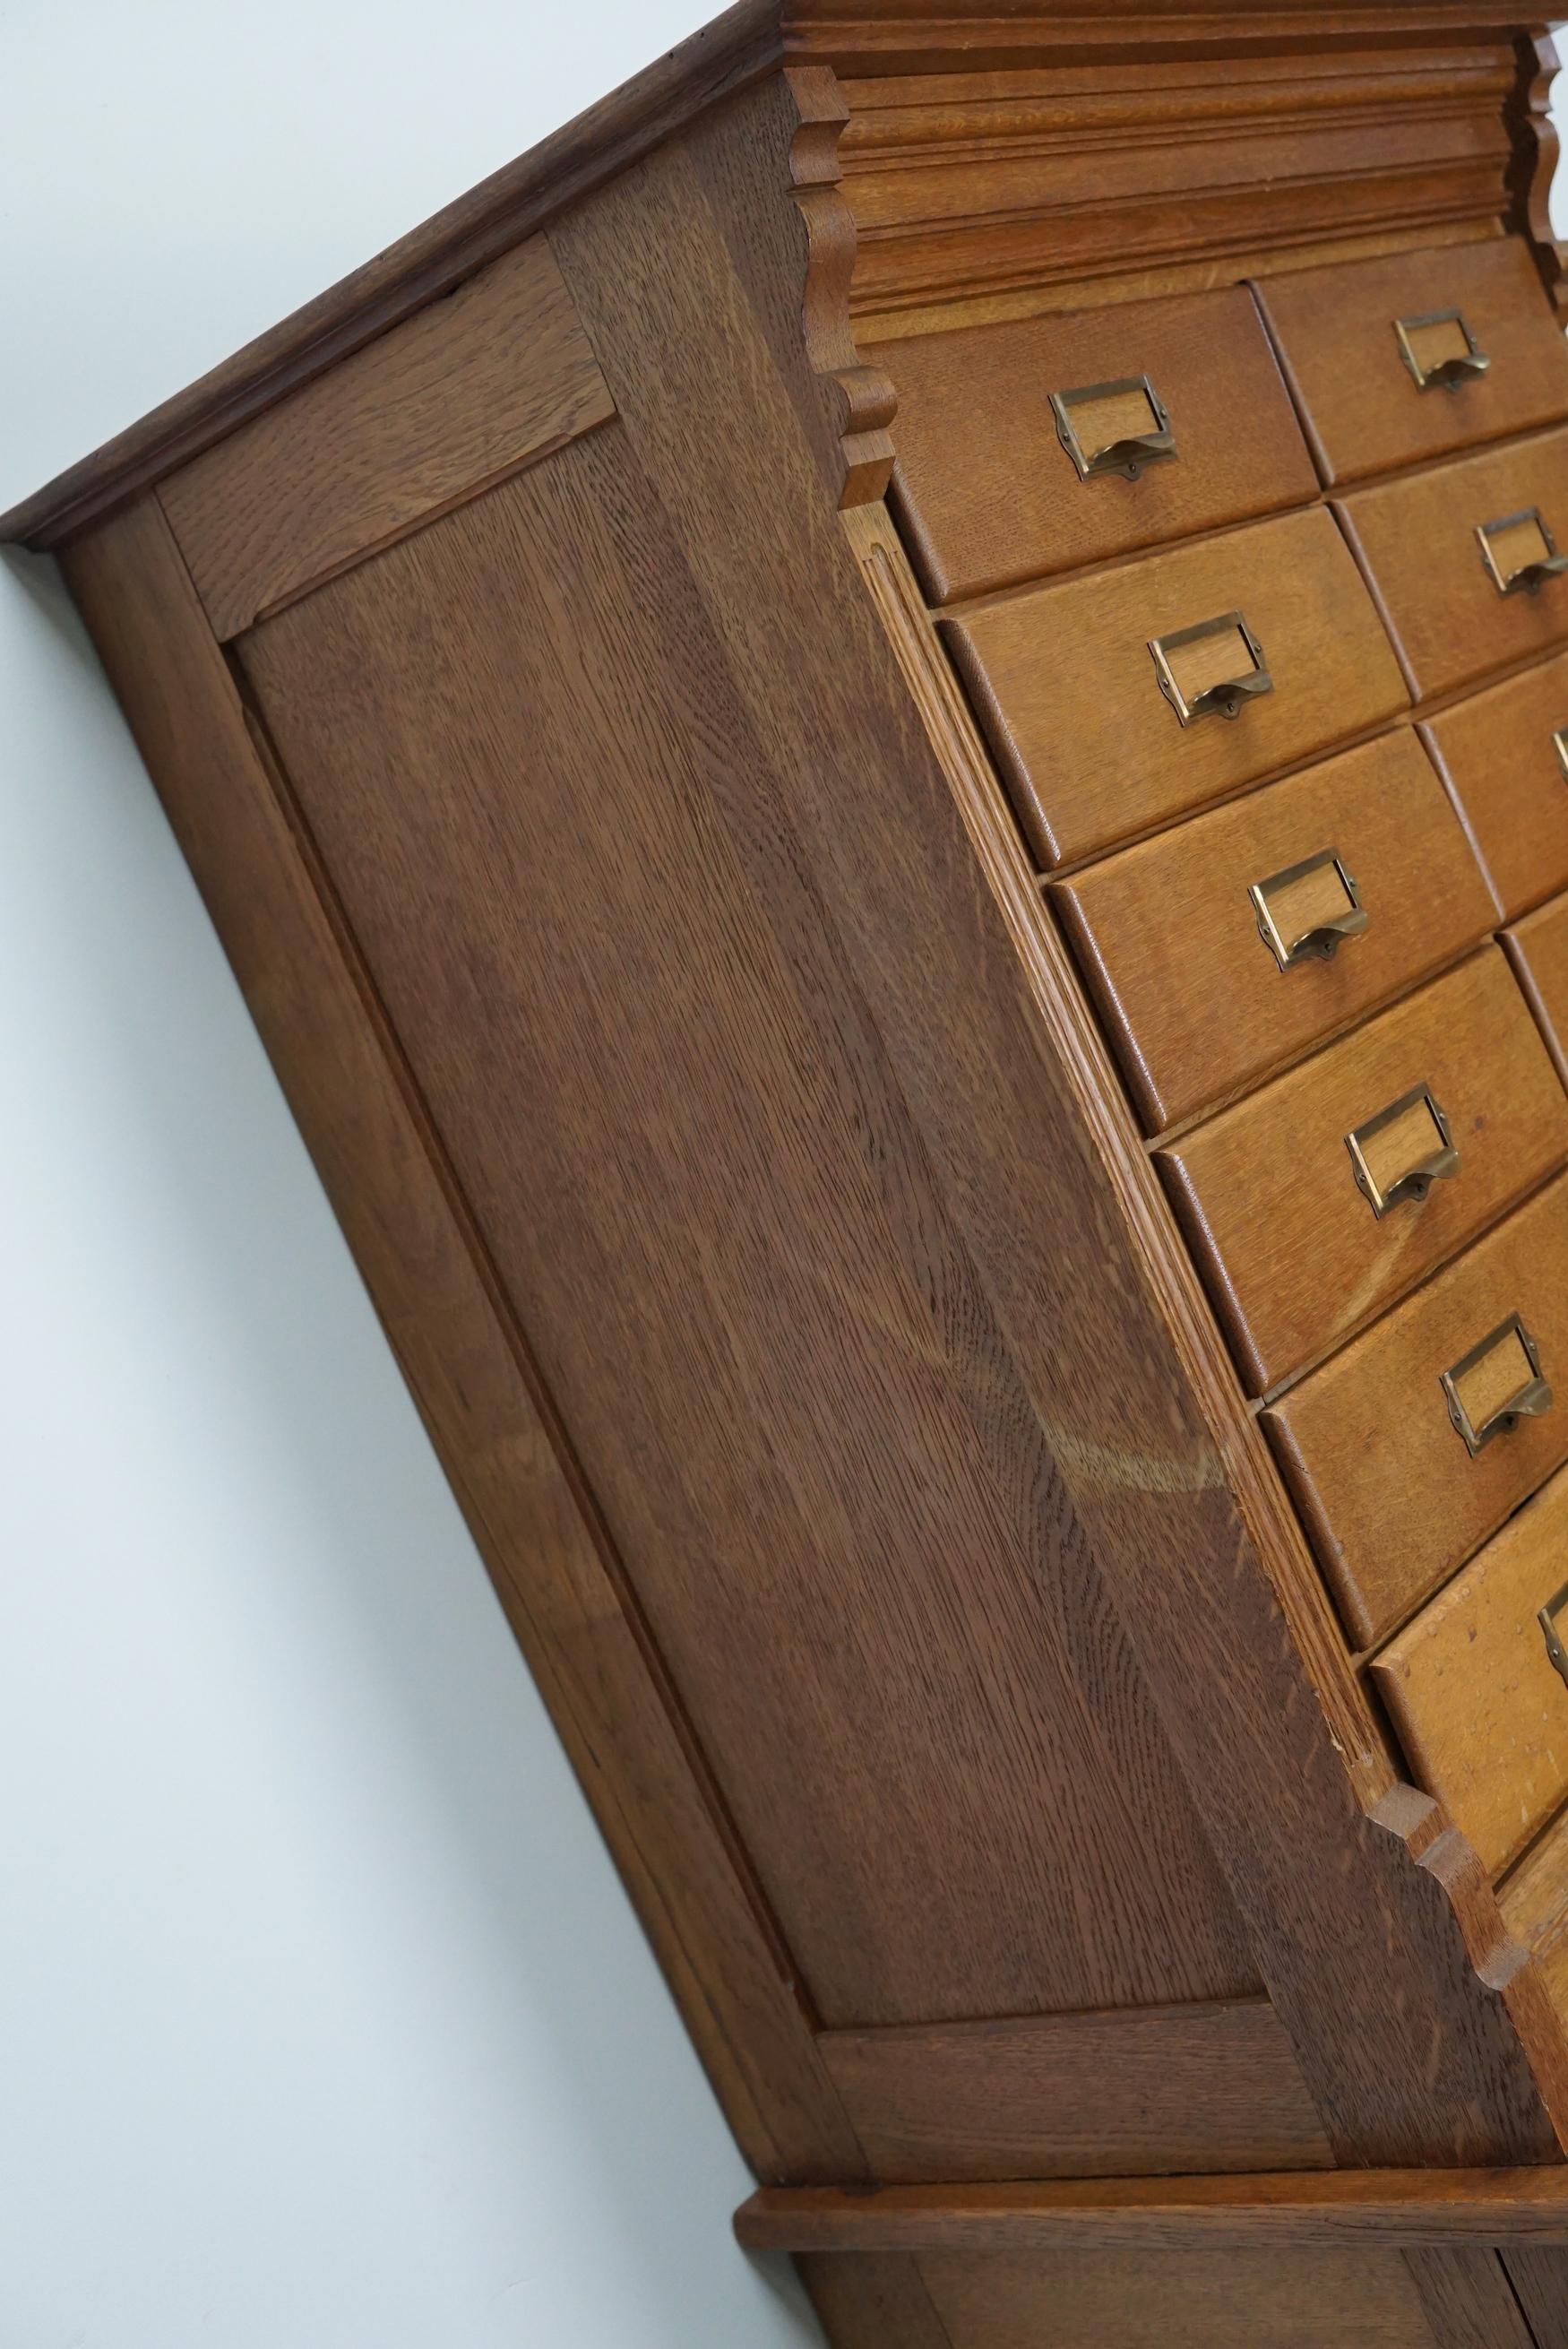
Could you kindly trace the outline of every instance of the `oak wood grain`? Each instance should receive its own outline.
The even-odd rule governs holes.
[[[538,235],[267,412],[160,484],[159,493],[214,632],[221,639],[519,467],[613,414],[613,402],[545,237]]]
[[[1501,915],[1514,916],[1568,885],[1568,777],[1553,739],[1557,730],[1568,731],[1568,655],[1557,655],[1443,711],[1418,727],[1489,877]]]
[[[1161,1164],[1251,1392],[1272,1390],[1400,1297],[1568,1158],[1568,1099],[1502,952],[1494,945],[1159,1153]],[[1421,1198],[1398,1201],[1379,1218],[1357,1185],[1346,1137],[1422,1085],[1447,1114],[1459,1169]],[[1417,1134],[1374,1170],[1384,1185],[1441,1145],[1423,1107]]]
[[[1329,2166],[1332,2156],[1284,2032],[1267,2001],[1254,2001],[823,2035],[819,2048],[879,2180],[1026,2178]]]
[[[1264,1415],[1352,1636],[1364,1648],[1385,1635],[1407,1610],[1444,1580],[1568,1454],[1568,1411],[1562,1402],[1470,1456],[1450,1422],[1439,1377],[1513,1311],[1522,1313],[1541,1350],[1543,1371],[1551,1380],[1568,1361],[1568,1186],[1559,1179],[1362,1337],[1274,1404]]]
[[[1374,1661],[1372,1670],[1418,1778],[1442,1803],[1491,1870],[1501,1872],[1568,1795],[1568,1685],[1553,1666],[1538,1617],[1568,1581],[1568,1476],[1559,1475],[1489,1542],[1484,1549]]]
[[[156,501],[149,498],[74,546],[66,570],[326,1188],[508,1614],[743,2149],[762,2175],[840,2175],[861,2167],[858,2149],[816,2048],[809,2009],[633,1598],[612,1539],[538,1375],[332,897],[257,743]]]
[[[1394,716],[1408,699],[1384,631],[1328,514],[1312,509],[1143,557],[1101,573],[997,599],[942,625],[1041,865],[1079,859]],[[1247,703],[1234,720],[1212,714],[1184,727],[1161,694],[1149,641],[1213,618],[1238,608],[1262,647],[1274,690]]]
[[[883,344],[876,355],[896,385],[897,512],[933,601],[942,603],[1271,512],[1314,496],[1316,479],[1253,305],[1242,288],[1173,300],[1129,305]],[[1114,473],[1082,480],[1058,437],[1047,395],[1115,379],[1146,376],[1169,412],[1178,456],[1141,467],[1136,481]],[[1150,430],[1147,403],[1140,395],[1130,428]]]
[[[736,2235],[747,2247],[830,2252],[913,2251],[922,2255],[989,2250],[1016,2255],[1068,2250],[1208,2252],[1269,2249],[1443,2251],[1464,2247],[1568,2247],[1568,2165],[1548,2163],[1513,2168],[1351,2168],[1253,2175],[884,2187],[861,2192],[820,2188],[762,2188],[736,2212]]]
[[[917,2261],[954,2349],[1439,2349],[1406,2261],[1382,2251],[1293,2248],[1223,2252],[1157,2250],[1134,2252],[927,2253]],[[835,2262],[848,2271],[860,2267],[859,2257]],[[1515,2349],[1505,2334],[1498,2349]]]
[[[1503,944],[1563,1081],[1568,1084],[1568,895],[1562,895],[1527,915],[1503,933]]]
[[[1254,287],[1326,483],[1335,485],[1553,422],[1568,413],[1568,350],[1526,245],[1513,238],[1468,246],[1449,246],[1267,277]],[[1455,388],[1419,389],[1399,350],[1395,322],[1457,309],[1490,365],[1485,374]],[[1462,339],[1451,329],[1449,347],[1464,349]]]
[[[1235,1092],[1462,953],[1492,926],[1491,893],[1430,765],[1410,730],[1402,729],[1094,864],[1051,888],[1148,1128],[1170,1126]],[[1248,889],[1331,849],[1357,884],[1367,928],[1342,942],[1331,958],[1313,957],[1283,970],[1261,934]],[[1296,898],[1292,926],[1278,891],[1269,900],[1285,936],[1349,908],[1342,883],[1329,865],[1330,888],[1314,906]]]
[[[1021,1503],[1051,1473],[1010,1406],[983,1413],[1002,1343],[891,1072],[793,851],[775,750],[756,726],[651,482],[616,425],[583,439],[248,634],[239,649],[368,962],[595,1490],[814,2000],[830,2023],[895,2022],[1230,1993],[1256,1982],[1238,1927],[1116,1624],[1060,1563],[1063,1520]]]
[[[951,2335],[938,2315],[916,2260],[912,2255],[890,2254],[851,2259],[806,2255],[796,2262],[813,2305],[835,2349],[954,2349]]]
[[[1558,430],[1352,492],[1334,506],[1376,595],[1414,693],[1419,700],[1451,691],[1498,668],[1549,649],[1568,636],[1568,574],[1550,580],[1536,592],[1501,593],[1485,567],[1476,529],[1536,507],[1562,551],[1568,552],[1568,432]]]

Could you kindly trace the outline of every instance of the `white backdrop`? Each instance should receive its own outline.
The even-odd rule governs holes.
[[[819,2338],[789,2281],[746,2262],[727,2234],[747,2178],[456,1513],[144,775],[48,565],[0,566],[0,2349],[800,2349]],[[258,11],[180,0],[0,4],[0,505],[7,504],[532,141],[702,19],[700,5],[271,3]]]

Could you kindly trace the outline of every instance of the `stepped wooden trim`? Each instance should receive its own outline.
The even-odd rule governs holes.
[[[1568,2248],[1568,2167],[1545,2166],[1494,2169],[1339,2170],[1193,2178],[892,2187],[865,2192],[826,2189],[764,2189],[736,2213],[735,2232],[745,2248],[803,2254],[1002,2251],[1014,2256],[1068,2251],[1239,2251],[1303,2247],[1414,2251],[1463,2248]]]

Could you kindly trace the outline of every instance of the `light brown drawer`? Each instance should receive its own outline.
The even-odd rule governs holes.
[[[1568,895],[1563,895],[1528,916],[1504,934],[1504,946],[1559,1070],[1568,1083]]]
[[[1562,655],[1474,696],[1423,723],[1420,730],[1460,810],[1505,916],[1516,915],[1568,885],[1568,771],[1554,738],[1560,731],[1568,749],[1568,655]]]
[[[1245,288],[979,327],[880,346],[877,356],[897,391],[895,502],[913,555],[934,601],[948,601],[1305,502],[1316,493],[1315,471],[1266,336]],[[1059,396],[1086,462],[1128,436],[1159,430],[1159,421],[1137,383],[1146,378],[1166,416],[1173,455],[1084,477],[1060,434],[1051,395]],[[1114,383],[1126,388],[1087,401],[1071,396]]]
[[[1535,591],[1502,592],[1482,550],[1483,533],[1500,575],[1518,576],[1538,561],[1568,554],[1568,431],[1559,430],[1536,440],[1491,450],[1355,493],[1336,505],[1377,594],[1418,698],[1431,698],[1568,638],[1568,572],[1545,579]]]
[[[1263,1415],[1353,1639],[1363,1648],[1382,1638],[1402,1614],[1444,1580],[1568,1455],[1568,1182],[1560,1178]],[[1545,1414],[1525,1418],[1472,1454],[1454,1425],[1440,1379],[1515,1312],[1522,1315],[1556,1400]]]
[[[1492,927],[1490,891],[1429,761],[1412,732],[1405,728],[1119,853],[1053,885],[1055,895],[1147,1125],[1157,1131],[1232,1094],[1457,956]]]
[[[1185,1228],[1251,1391],[1275,1387],[1409,1288],[1568,1156],[1568,1101],[1501,950],[1491,947],[1160,1154]],[[1458,1167],[1419,1197],[1396,1195],[1397,1181],[1436,1159],[1443,1140],[1426,1102],[1414,1102],[1379,1131],[1373,1123],[1423,1086],[1446,1117]],[[1380,1216],[1359,1182],[1349,1138],[1355,1134],[1370,1185],[1389,1201]]]
[[[1374,1675],[1419,1782],[1443,1803],[1492,1875],[1500,1873],[1568,1795],[1568,1682],[1554,1664],[1542,1612],[1548,1614],[1559,1655],[1568,1633],[1568,1475],[1558,1475],[1375,1660]],[[1565,1606],[1560,1636],[1555,1626],[1558,1606]]]
[[[1568,415],[1568,348],[1524,243],[1513,238],[1480,244],[1446,247],[1271,277],[1254,287],[1326,483],[1334,485],[1553,422]],[[1464,364],[1472,343],[1490,362],[1484,372],[1444,388],[1440,369],[1449,357]]]
[[[1009,596],[943,625],[1039,860],[1046,866],[1079,859],[1354,734],[1408,706],[1399,671],[1372,604],[1329,513],[1319,508],[1272,520],[1193,546],[1169,550],[1095,575]],[[1273,689],[1241,703],[1233,719],[1216,711],[1184,723],[1164,692],[1150,644],[1238,611],[1261,649]],[[1231,668],[1240,677],[1251,668],[1242,641],[1232,628],[1168,654],[1191,692]]]

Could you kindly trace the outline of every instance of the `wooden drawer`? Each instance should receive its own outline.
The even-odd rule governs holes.
[[[942,603],[1305,502],[1316,493],[1315,471],[1262,324],[1244,287],[975,328],[880,346],[877,356],[897,390],[895,498],[905,537],[932,598]],[[1139,378],[1147,378],[1166,415],[1174,456],[1083,477],[1061,435],[1051,395],[1059,397],[1086,460],[1124,435],[1159,429]],[[1123,389],[1084,401],[1069,395],[1119,382]]]
[[[1518,238],[1482,244],[1451,246],[1271,277],[1254,286],[1325,482],[1337,484],[1568,417],[1568,348],[1528,251]],[[1446,388],[1431,371],[1450,356],[1462,361],[1471,341],[1490,361],[1485,371]]]
[[[1561,1074],[1568,1083],[1568,895],[1561,896],[1522,919],[1504,934],[1504,946]]]
[[[1542,1610],[1551,1617],[1559,1655],[1568,1636],[1568,1613],[1558,1636],[1555,1617],[1568,1580],[1568,1473],[1557,1475],[1384,1651],[1372,1669],[1419,1782],[1443,1803],[1492,1875],[1501,1871],[1568,1795],[1568,1684],[1553,1661]]]
[[[1408,1609],[1445,1579],[1568,1455],[1568,1181],[1558,1180],[1263,1415],[1353,1639],[1363,1648],[1381,1639]],[[1472,1455],[1452,1422],[1440,1377],[1515,1312],[1522,1313],[1537,1346],[1543,1375],[1559,1390],[1552,1411],[1526,1419]]]
[[[1568,655],[1562,655],[1455,705],[1420,728],[1491,882],[1501,913],[1511,917],[1568,885],[1568,771],[1554,738],[1561,730],[1568,746]]]
[[[1501,951],[1493,946],[1159,1154],[1188,1235],[1251,1391],[1274,1388],[1406,1291],[1568,1156],[1568,1101]],[[1348,1138],[1357,1135],[1368,1185],[1388,1195],[1398,1176],[1435,1157],[1442,1139],[1426,1102],[1413,1102],[1379,1132],[1374,1122],[1424,1085],[1446,1116],[1458,1166],[1420,1198],[1395,1198],[1379,1216],[1359,1182]]]
[[[1147,1125],[1155,1131],[1228,1096],[1457,956],[1492,926],[1491,895],[1438,778],[1415,735],[1404,728],[1115,854],[1055,885],[1053,890]],[[1364,921],[1359,932],[1343,936],[1331,925]],[[1284,968],[1277,957],[1305,940]]]
[[[1408,704],[1398,669],[1372,604],[1329,514],[1320,508],[1269,521],[1196,545],[1169,550],[1092,576],[1007,597],[943,625],[1038,858],[1048,868],[1131,836],[1389,717]],[[1184,724],[1163,691],[1150,643],[1239,611],[1262,651],[1273,689],[1243,702],[1233,719],[1216,712]],[[1210,670],[1187,666],[1208,653],[1241,672],[1247,657],[1233,632],[1172,652],[1181,680],[1194,691]]]
[[[1501,592],[1482,549],[1484,531],[1498,571],[1508,575],[1556,551],[1568,555],[1568,431],[1562,430],[1356,492],[1336,506],[1364,565],[1418,699],[1432,698],[1568,638],[1568,573],[1547,579],[1536,591]]]

